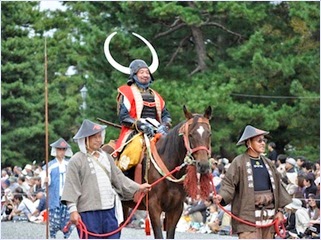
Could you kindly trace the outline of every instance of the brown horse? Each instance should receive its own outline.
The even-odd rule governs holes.
[[[201,187],[209,183],[210,167],[209,163],[211,140],[211,128],[209,122],[212,111],[210,105],[205,111],[203,115],[190,113],[185,106],[183,108],[186,120],[180,123],[171,129],[167,135],[163,136],[157,141],[155,145],[158,154],[153,153],[150,160],[148,156],[144,158],[143,175],[146,172],[148,181],[151,184],[163,176],[162,172],[166,172],[157,164],[155,159],[161,160],[167,168],[167,172],[171,171],[182,164],[187,161],[188,166],[173,174],[172,178],[165,179],[154,186],[148,194],[148,209],[154,236],[157,240],[163,238],[161,217],[162,212],[165,212],[164,227],[166,234],[166,238],[173,239],[175,235],[176,226],[182,214],[184,202],[186,198],[186,192],[191,196],[195,197],[198,193],[204,198],[208,197],[210,188],[209,186]],[[148,170],[146,171],[146,166],[148,166]],[[144,204],[147,204],[144,198]],[[202,176],[206,176],[202,180]]]

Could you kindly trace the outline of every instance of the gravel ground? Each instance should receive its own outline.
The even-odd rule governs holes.
[[[1,239],[46,239],[46,224],[39,224],[27,222],[1,222]],[[176,239],[235,239],[239,239],[235,236],[223,236],[216,234],[186,233],[188,232],[176,232]],[[143,229],[125,228],[122,231],[121,239],[153,239],[153,235],[147,237]],[[71,233],[70,239],[79,239],[76,229]],[[57,232],[57,238],[60,239],[64,238],[62,232]]]

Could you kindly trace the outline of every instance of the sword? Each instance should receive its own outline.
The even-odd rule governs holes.
[[[121,125],[116,124],[103,119],[99,118],[96,119],[99,120],[99,121],[104,123],[110,126],[114,126],[113,127],[121,129]]]

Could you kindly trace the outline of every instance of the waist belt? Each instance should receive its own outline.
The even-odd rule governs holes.
[[[156,103],[154,102],[149,102],[143,101],[143,105],[149,107],[155,107],[156,105]]]

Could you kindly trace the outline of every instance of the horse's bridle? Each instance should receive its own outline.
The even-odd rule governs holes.
[[[180,127],[179,134],[182,134],[183,136],[185,147],[187,151],[187,156],[191,157],[193,158],[192,154],[200,150],[206,150],[209,157],[211,154],[211,146],[209,142],[209,146],[200,146],[193,148],[191,147],[190,142],[188,137],[189,131],[189,126],[193,123],[194,119],[195,118],[192,118],[188,120]],[[204,123],[208,125],[210,130],[211,128],[209,123],[209,119],[205,118],[198,118],[197,121],[199,123]]]

